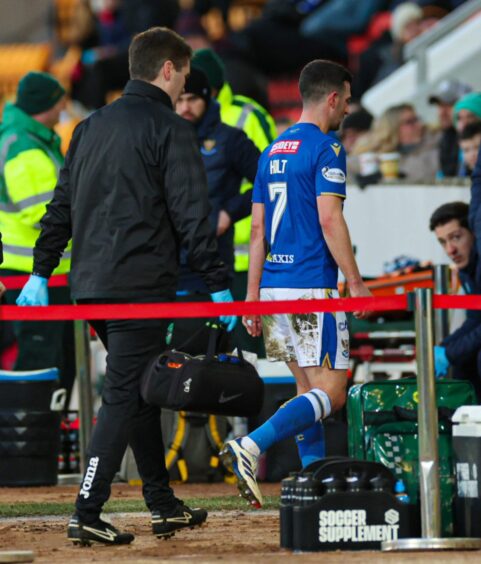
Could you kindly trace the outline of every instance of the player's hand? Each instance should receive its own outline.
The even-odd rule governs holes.
[[[216,233],[217,237],[221,236],[222,235],[228,230],[232,223],[231,217],[229,215],[225,210],[221,210],[219,213]]]
[[[261,336],[262,332],[262,328],[261,317],[258,315],[246,315],[242,317],[242,322],[247,331],[249,335],[253,337],[257,337]],[[259,301],[259,297],[247,296],[245,302]]]
[[[1,282],[0,283],[0,298],[5,294],[6,290],[6,289],[5,285]]]
[[[363,282],[355,285],[349,285],[350,295],[352,297],[372,297],[372,295],[368,288],[367,288]],[[353,312],[354,317],[358,319],[366,319],[372,316],[372,311],[361,310],[363,311],[357,311]]]

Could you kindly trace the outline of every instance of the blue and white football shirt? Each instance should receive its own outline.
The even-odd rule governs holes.
[[[261,288],[337,288],[338,268],[326,244],[319,221],[317,205],[317,197],[324,194],[346,198],[346,158],[344,148],[333,137],[323,133],[316,125],[307,122],[293,125],[274,141],[261,155],[253,192],[253,202],[265,204],[265,222],[268,251],[261,281]]]

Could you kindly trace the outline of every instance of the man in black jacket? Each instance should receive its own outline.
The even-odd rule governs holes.
[[[478,258],[474,236],[468,225],[468,204],[461,202],[451,202],[441,206],[434,211],[430,219],[430,228],[435,234],[446,253],[457,267],[461,283],[466,294],[480,294],[479,286],[476,280],[476,270],[478,266]],[[454,378],[470,379],[476,390],[478,397],[481,398],[481,312],[473,310],[468,310],[466,319],[461,326],[445,338],[440,345],[435,347],[435,371],[437,377],[446,375],[452,365]]]
[[[77,127],[52,200],[41,223],[42,232],[35,246],[33,273],[19,297],[18,305],[44,305],[48,304],[47,281],[69,240],[73,239],[71,278],[72,297],[81,303],[136,302],[142,303],[174,300],[177,283],[180,244],[185,248],[190,266],[201,275],[214,301],[231,301],[226,267],[220,259],[208,220],[207,184],[195,136],[190,126],[173,112],[173,106],[181,93],[190,68],[191,49],[180,36],[164,28],[153,28],[134,37],[129,50],[130,79],[120,100],[98,110]],[[169,538],[178,529],[202,524],[207,518],[206,510],[189,508],[174,496],[164,462],[159,409],[146,405],[140,397],[139,380],[145,365],[165,347],[166,320],[107,320],[91,323],[108,349],[107,368],[101,407],[88,450],[89,460],[76,503],[76,511],[68,525],[68,536],[74,543],[89,544],[93,541],[109,544],[129,544],[134,537],[117,529],[100,519],[100,512],[110,493],[110,486],[128,444],[132,447],[143,484],[143,496],[152,515],[153,533],[160,538]],[[232,324],[231,316],[220,320]]]
[[[220,106],[211,96],[211,90],[207,76],[202,70],[192,67],[184,89],[176,105],[176,112],[194,127],[207,176],[209,201],[211,208],[209,219],[212,230],[216,235],[220,257],[228,267],[230,284],[234,275],[234,223],[251,214],[252,189],[240,195],[240,186],[244,177],[253,183],[255,178],[260,151],[242,130],[222,123],[220,115]],[[204,281],[186,262],[186,252],[181,252],[181,271],[178,289],[179,299],[186,300],[205,301],[209,299],[209,291]],[[204,325],[205,320],[197,319],[185,319],[176,321],[171,344],[178,349],[196,330]],[[207,341],[201,333],[186,352],[197,354],[206,353]]]

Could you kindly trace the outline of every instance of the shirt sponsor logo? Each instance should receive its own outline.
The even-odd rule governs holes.
[[[279,254],[273,254],[269,253],[266,258],[266,262],[276,263],[289,264],[293,264],[295,260],[295,255]]]
[[[322,176],[327,180],[331,182],[342,184],[346,183],[346,178],[345,174],[341,169],[337,168],[330,168],[326,166],[322,168]]]
[[[319,512],[319,541],[324,543],[329,542],[333,543],[344,542],[358,543],[359,542],[370,542],[390,540],[396,540],[398,537],[399,523],[399,514],[395,509],[390,509],[385,515],[385,524],[366,524],[366,510],[325,510]]]
[[[300,148],[301,142],[300,140],[289,140],[287,141],[279,141],[273,144],[269,153],[269,157],[270,156],[281,153],[286,154],[296,154]]]

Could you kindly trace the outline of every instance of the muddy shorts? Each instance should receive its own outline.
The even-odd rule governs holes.
[[[300,367],[321,366],[343,370],[347,369],[349,364],[349,335],[346,316],[344,312],[327,313],[318,313],[314,312],[303,314],[280,314],[262,316],[263,333],[267,359],[271,361],[297,362]],[[263,301],[307,299],[339,298],[338,291],[333,289],[309,289],[263,288],[259,296]]]

